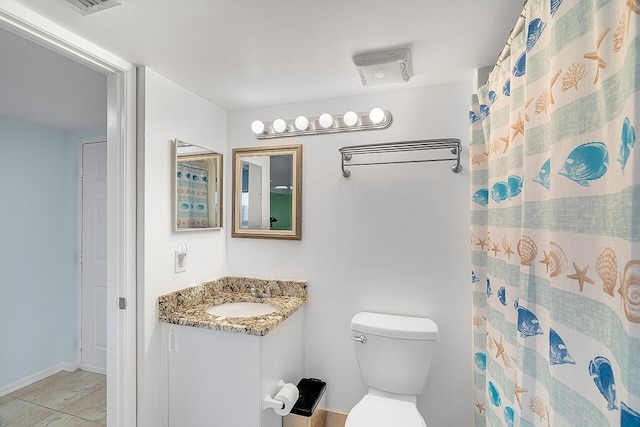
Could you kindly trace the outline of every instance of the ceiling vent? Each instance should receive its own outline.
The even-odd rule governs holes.
[[[122,0],[64,0],[68,3],[72,5],[83,15],[87,15],[124,4]]]
[[[407,48],[400,48],[381,51],[371,52],[360,54],[353,57],[353,61],[357,68],[364,86],[374,86],[387,84],[408,82],[411,77],[410,56],[410,50]]]

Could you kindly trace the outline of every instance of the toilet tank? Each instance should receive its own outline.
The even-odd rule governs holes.
[[[361,374],[365,383],[369,386],[386,392],[411,395],[419,395],[425,386],[431,363],[434,344],[439,337],[438,328],[434,321],[427,318],[411,317],[377,313],[361,312],[354,316],[351,323],[351,327],[354,338],[365,337],[365,342],[354,341],[356,355]]]

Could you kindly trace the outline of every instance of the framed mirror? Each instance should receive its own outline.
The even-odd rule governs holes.
[[[302,145],[292,145],[233,149],[233,172],[232,237],[263,238],[301,240],[302,160]]]
[[[222,155],[205,148],[175,139],[175,231],[189,231],[222,228]]]

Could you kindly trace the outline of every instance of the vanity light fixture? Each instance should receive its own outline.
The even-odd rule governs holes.
[[[317,117],[298,116],[295,120],[289,120],[277,119],[272,122],[264,122],[257,120],[251,124],[251,128],[257,139],[265,139],[323,134],[358,131],[365,130],[378,130],[388,128],[392,123],[392,116],[390,112],[377,107],[368,112],[358,113],[354,111],[347,111],[342,117],[324,113]]]

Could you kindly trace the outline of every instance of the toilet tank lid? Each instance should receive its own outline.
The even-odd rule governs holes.
[[[366,312],[360,312],[353,317],[351,324],[352,330],[370,334],[388,337],[419,340],[437,340],[439,337],[438,327],[434,321],[428,318],[414,317],[386,314]]]

